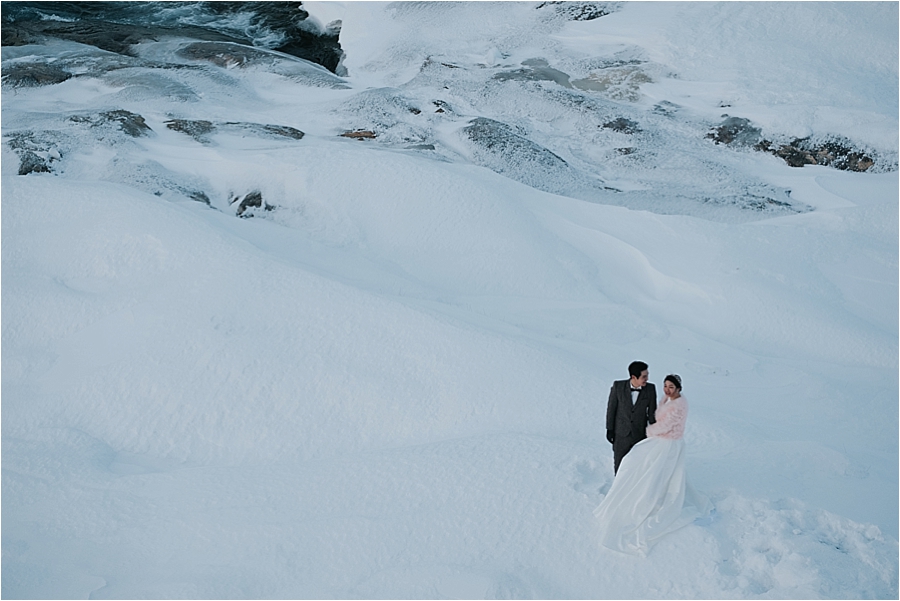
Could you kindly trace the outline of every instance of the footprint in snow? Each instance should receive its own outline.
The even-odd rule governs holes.
[[[608,490],[611,483],[611,470],[605,469],[599,465],[597,461],[591,460],[581,460],[576,462],[574,466],[573,487],[576,491],[592,496],[600,494],[605,494]]]

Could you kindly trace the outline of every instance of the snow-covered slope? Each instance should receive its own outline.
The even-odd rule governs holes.
[[[893,3],[309,3],[309,30],[339,32],[344,57],[337,73],[279,51],[255,28],[257,47],[169,34],[142,41],[125,54],[63,39],[3,48],[2,263],[2,594],[11,598],[894,598],[898,595],[898,350],[897,5]],[[612,482],[612,453],[602,430],[609,387],[635,358],[649,362],[652,382],[679,372],[692,406],[686,434],[689,476],[717,505],[714,519],[683,528],[637,559],[599,548],[592,512]],[[844,149],[864,171],[838,170],[813,149]],[[63,75],[52,86],[22,84],[37,69]],[[789,147],[831,165],[788,166]],[[714,136],[729,116],[740,126],[737,144]],[[186,2],[182,19],[204,24],[200,7]],[[240,12],[227,31],[246,26]]]

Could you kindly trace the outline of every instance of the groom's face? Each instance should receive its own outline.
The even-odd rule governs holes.
[[[649,370],[643,370],[640,376],[636,377],[631,375],[631,385],[636,388],[640,388],[644,386],[648,382],[649,378]]]

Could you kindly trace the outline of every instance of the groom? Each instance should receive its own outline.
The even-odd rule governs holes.
[[[630,380],[615,381],[611,389],[608,403],[606,423],[608,441],[613,445],[614,457],[614,471],[617,472],[622,459],[636,443],[646,438],[646,428],[649,423],[655,423],[656,401],[655,385],[648,383],[649,375],[648,366],[645,362],[635,361],[628,366]]]

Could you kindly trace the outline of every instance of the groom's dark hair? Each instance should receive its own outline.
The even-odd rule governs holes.
[[[644,362],[638,361],[633,361],[628,367],[628,371],[630,376],[635,377],[640,377],[643,371],[648,369],[648,365]]]

